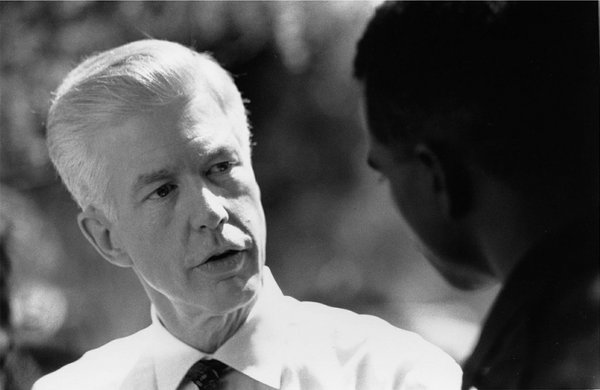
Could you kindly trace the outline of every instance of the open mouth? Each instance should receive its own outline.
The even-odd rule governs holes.
[[[205,276],[217,277],[230,276],[236,274],[243,269],[247,259],[244,255],[245,250],[239,250],[231,249],[211,256],[205,261],[197,267],[194,268],[205,274]]]
[[[208,263],[216,261],[225,259],[236,254],[240,252],[241,251],[233,250],[229,250],[220,254],[209,257],[205,263]]]

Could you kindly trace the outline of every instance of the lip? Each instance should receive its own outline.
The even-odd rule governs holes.
[[[248,248],[244,245],[237,244],[231,243],[225,243],[225,245],[220,245],[209,252],[207,254],[196,266],[198,266],[214,261],[218,261],[222,257],[226,256],[229,254],[233,254],[233,252],[239,252],[246,251]]]
[[[242,251],[241,250],[233,249],[227,249],[222,251],[221,251],[211,255],[206,258],[200,265],[206,264],[208,263],[221,261],[226,259],[227,257],[234,256],[238,253]]]
[[[207,275],[216,276],[223,276],[229,274],[234,274],[240,271],[243,267],[247,251],[245,250],[238,250],[231,249],[222,251],[205,259],[202,263],[194,268],[194,269]]]

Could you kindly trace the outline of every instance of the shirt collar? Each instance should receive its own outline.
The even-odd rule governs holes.
[[[161,323],[154,307],[151,308],[152,326],[152,344],[151,351],[155,364],[158,388],[162,390],[175,390],[191,366],[197,361],[203,358],[215,358],[257,381],[274,388],[279,389],[282,369],[282,349],[281,332],[277,315],[278,311],[277,306],[283,295],[275,281],[269,269],[265,265],[263,275],[263,285],[256,303],[242,327],[212,355],[206,354],[186,344],[171,334]]]
[[[153,359],[156,372],[157,388],[161,390],[176,390],[181,381],[191,366],[196,362],[207,355],[186,344],[171,334],[161,323],[155,309],[152,305],[151,310],[152,325],[151,326],[152,331],[150,341],[151,345],[150,350]]]
[[[282,369],[282,332],[280,320],[281,311],[278,307],[283,295],[267,267],[265,267],[263,282],[263,288],[256,303],[244,325],[226,342],[215,352],[214,357],[248,376],[273,388],[279,389]]]

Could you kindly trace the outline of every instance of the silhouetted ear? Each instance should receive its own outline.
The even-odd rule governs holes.
[[[417,158],[427,169],[431,176],[431,182],[432,190],[438,200],[440,208],[445,215],[450,218],[460,218],[466,214],[471,204],[471,190],[467,170],[459,156],[452,155],[441,146],[420,143],[415,146],[414,152]]]
[[[81,230],[86,238],[103,257],[111,263],[121,267],[131,267],[132,263],[129,256],[122,246],[113,223],[106,217],[103,211],[93,206],[89,206],[78,215],[78,223]]]

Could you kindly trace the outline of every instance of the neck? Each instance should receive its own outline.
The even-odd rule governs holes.
[[[501,282],[505,282],[510,273],[530,248],[540,241],[547,233],[556,229],[563,221],[564,211],[559,208],[539,207],[540,202],[528,201],[510,188],[498,182],[490,182],[487,188],[483,189],[481,195],[480,209],[474,220],[474,231],[479,239],[479,245],[495,276]]]
[[[211,355],[236,333],[246,320],[256,301],[256,297],[244,305],[224,314],[216,314],[202,310],[197,307],[178,306],[154,290],[148,294],[162,324],[169,332],[182,341],[198,350]]]

